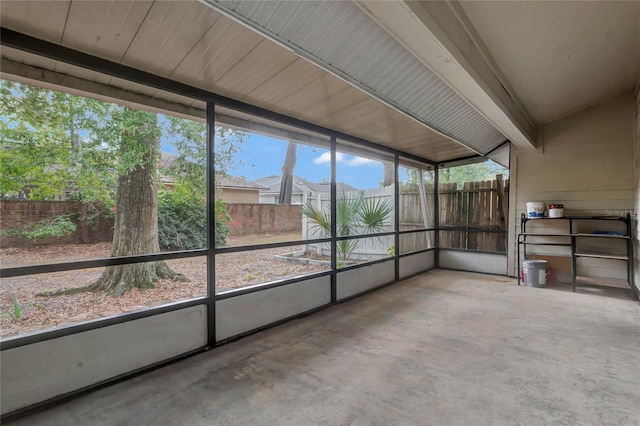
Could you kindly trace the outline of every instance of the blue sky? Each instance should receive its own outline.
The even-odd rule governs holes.
[[[251,134],[243,145],[241,151],[235,157],[235,167],[229,170],[230,174],[244,177],[250,181],[271,175],[280,175],[283,162],[286,154],[287,142],[272,138]],[[337,158],[338,165],[337,172],[337,177],[339,181],[347,183],[359,189],[373,188],[377,187],[383,176],[383,167],[380,162],[350,155],[338,153]],[[299,144],[297,150],[297,160],[294,174],[314,182],[320,182],[325,179],[329,180],[331,175],[330,156],[328,149],[320,148]]]

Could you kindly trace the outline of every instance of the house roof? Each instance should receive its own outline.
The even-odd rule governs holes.
[[[265,190],[269,189],[256,183],[250,182],[241,177],[227,175],[225,176],[216,176],[217,184],[222,188],[231,189],[254,190]],[[172,167],[177,159],[175,155],[165,152],[161,152],[159,163],[160,174],[161,179],[166,183],[174,181],[173,177],[169,176],[161,171],[164,169],[168,169]]]
[[[322,192],[326,193],[330,192],[330,182],[325,182],[315,183],[301,177],[294,175],[293,182],[292,194],[297,194],[313,192]],[[278,175],[272,175],[252,181],[267,188],[261,192],[265,193],[279,193],[282,177]],[[342,182],[337,182],[337,192],[350,191],[355,191],[358,189]]]
[[[229,175],[225,176],[217,177],[217,180],[221,188],[234,189],[257,190],[261,191],[269,189],[264,186],[253,182],[250,182],[243,178]]]

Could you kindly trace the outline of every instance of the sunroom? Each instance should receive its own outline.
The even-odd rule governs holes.
[[[1,13],[3,115],[2,261],[2,416],[9,420],[140,373],[197,354],[221,358],[245,337],[295,319],[331,321],[331,313],[354,306],[366,317],[368,301],[415,291],[428,300],[431,289],[477,282],[492,294],[518,291],[514,314],[540,293],[558,303],[576,299],[584,316],[605,299],[626,326],[619,339],[638,342],[637,300],[639,140],[640,8],[637,3],[435,2],[100,1],[4,2]],[[543,291],[519,286],[522,260],[546,260],[545,280],[554,280]],[[562,219],[529,221],[528,202],[564,207]],[[371,331],[423,307],[408,305],[373,321]],[[621,414],[630,415],[637,375],[624,387]],[[638,366],[638,354],[618,361],[621,369]],[[319,422],[317,417],[292,417],[284,423]]]

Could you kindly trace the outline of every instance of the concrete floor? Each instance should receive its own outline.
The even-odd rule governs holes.
[[[387,288],[110,387],[92,393],[11,423],[15,425],[484,425],[627,425],[640,424],[640,320],[638,303],[626,298],[614,298],[588,294],[518,287],[508,278],[449,271],[434,271]]]

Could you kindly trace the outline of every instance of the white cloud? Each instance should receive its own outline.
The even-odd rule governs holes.
[[[368,159],[360,157],[354,156],[353,159],[349,160],[345,163],[351,166],[355,166],[366,165],[374,164],[377,162],[374,160]]]
[[[351,156],[352,158],[347,159],[344,153],[336,152],[336,162],[355,167],[363,165],[373,165],[378,163],[377,161],[356,156]],[[330,163],[331,159],[330,152],[325,152],[313,160],[314,164],[326,164]]]
[[[331,159],[331,155],[330,152],[325,152],[313,160],[314,164],[323,164],[330,163]],[[338,152],[337,154],[336,152],[336,162],[340,162],[344,160],[344,154]]]

